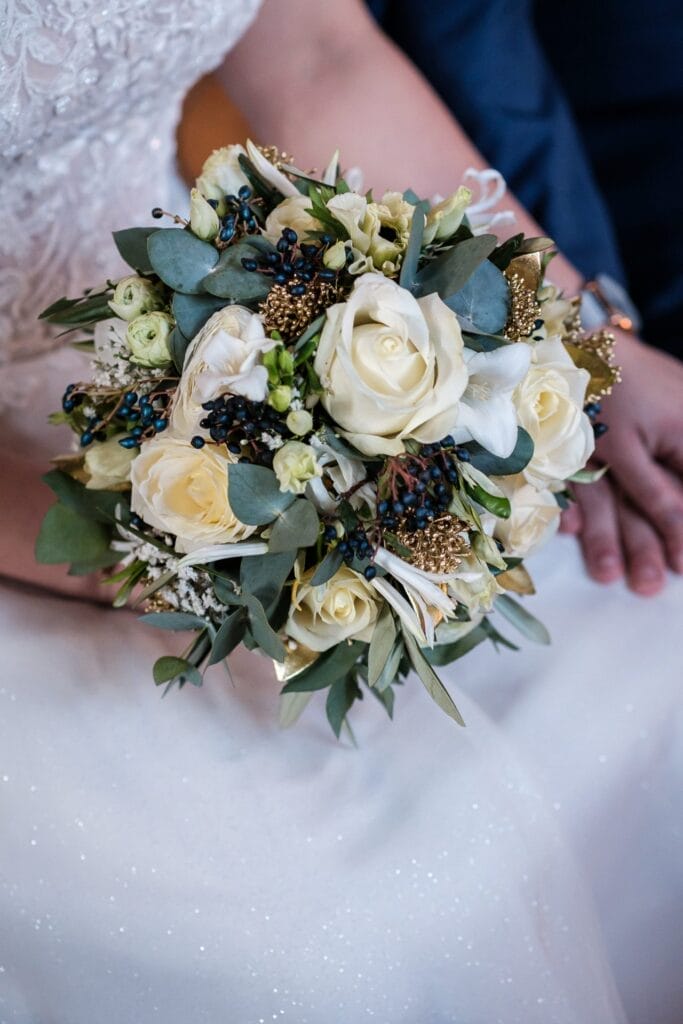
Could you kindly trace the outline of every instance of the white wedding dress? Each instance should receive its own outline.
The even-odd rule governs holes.
[[[5,583],[0,588],[0,1024],[259,1024],[280,1020],[308,1024],[614,1024],[625,1020],[592,909],[596,897],[633,1024],[675,1024],[683,1006],[675,962],[676,902],[681,910],[681,814],[674,795],[683,753],[674,718],[676,665],[668,637],[681,596],[681,585],[648,604],[585,581],[573,545],[561,541],[537,564],[541,610],[560,640],[554,650],[501,656],[481,649],[447,674],[469,726],[462,731],[438,711],[414,679],[399,694],[394,725],[370,698],[353,713],[359,748],[334,741],[317,700],[290,732],[277,729],[277,684],[266,660],[240,652],[231,659],[231,676],[216,668],[200,691],[190,688],[161,700],[149,672],[165,641],[132,617]],[[257,0],[111,0],[106,6],[80,0],[1,0],[0,356],[2,365],[3,437],[15,445],[58,444],[44,429],[44,414],[76,369],[35,317],[44,304],[117,272],[107,233],[148,218],[172,190],[175,123],[186,88],[230,49],[256,12]]]

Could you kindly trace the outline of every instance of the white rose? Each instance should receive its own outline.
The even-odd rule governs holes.
[[[298,195],[299,196],[285,198],[267,217],[263,234],[275,245],[280,238],[284,228],[291,228],[296,232],[300,241],[304,240],[310,232],[323,230],[321,224],[308,211],[311,207],[311,201],[308,196]]]
[[[115,287],[113,298],[108,303],[115,315],[125,321],[130,321],[143,314],[162,309],[164,302],[158,287],[148,280],[135,275],[131,275],[120,280]]]
[[[314,364],[325,391],[321,403],[350,441],[365,455],[398,454],[404,450],[404,440],[411,437],[426,444],[437,441],[454,430],[458,414],[458,401],[466,386],[468,377],[463,355],[463,341],[456,316],[435,293],[416,301],[411,293],[379,274],[368,274],[359,278],[348,300],[328,308]]]
[[[509,557],[525,557],[543,546],[557,531],[560,519],[560,509],[553,494],[548,490],[538,490],[526,481],[522,474],[513,477],[497,478],[497,482],[510,501],[512,515],[506,520],[495,518],[494,536],[505,545],[505,554]]]
[[[532,460],[523,472],[527,481],[539,489],[560,487],[567,478],[585,466],[594,449],[594,436],[590,422],[583,409],[589,376],[587,371],[576,367],[561,340],[551,338],[533,345],[533,361],[528,373],[515,392],[514,398],[520,424],[530,435],[535,445]]]
[[[106,490],[122,490],[130,479],[131,465],[137,453],[132,450],[125,449],[119,444],[118,439],[114,437],[102,442],[97,442],[89,447],[86,451],[84,462],[85,468],[89,478],[85,485],[87,489]]]
[[[194,188],[191,191],[190,222],[190,227],[193,233],[202,240],[213,241],[220,230],[220,220],[216,211],[198,189]]]
[[[198,450],[183,440],[166,435],[144,443],[131,468],[131,509],[152,527],[175,536],[177,552],[188,552],[208,545],[240,542],[251,535],[256,528],[239,522],[232,510],[228,498],[228,465],[234,460],[222,449],[208,445]]]
[[[169,314],[161,312],[150,312],[137,317],[129,323],[126,334],[126,339],[131,355],[131,362],[147,368],[164,367],[172,361],[169,346],[169,338],[175,323],[174,318]]]
[[[201,408],[202,404],[226,392],[243,396],[253,401],[264,401],[268,393],[268,373],[262,362],[262,355],[278,343],[266,337],[261,318],[243,306],[229,305],[213,314],[188,348],[171,415],[171,429],[177,434],[188,438],[201,433],[199,422],[205,415]]]
[[[291,607],[285,630],[290,637],[312,650],[322,652],[346,640],[352,639],[369,642],[379,611],[378,597],[362,576],[346,567],[342,567],[327,583],[316,587],[309,585],[314,571],[309,571],[293,586]]]
[[[277,451],[273,459],[273,470],[279,482],[281,491],[288,491],[302,495],[308,482],[314,478],[322,475],[322,469],[317,463],[314,449],[309,445],[299,441],[288,441]]]
[[[196,183],[197,189],[208,199],[223,200],[226,195],[237,195],[240,188],[250,184],[239,163],[239,155],[246,155],[245,149],[240,145],[231,145],[213,151],[204,163],[201,174]]]

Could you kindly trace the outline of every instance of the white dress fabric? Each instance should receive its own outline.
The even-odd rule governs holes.
[[[268,662],[245,652],[231,658],[231,676],[215,668],[203,687],[161,697],[150,681],[150,666],[169,640],[139,625],[133,616],[0,584],[0,1024],[189,1024],[258,1024],[281,1019],[303,1024],[447,1024],[616,1024],[625,1020],[593,913],[596,895],[622,989],[650,1024],[680,1022],[672,908],[680,894],[680,816],[671,802],[680,746],[673,741],[675,664],[661,655],[682,588],[647,607],[619,591],[599,591],[584,580],[573,547],[561,543],[538,565],[544,616],[559,621],[555,651],[500,657],[482,650],[447,674],[469,726],[463,731],[440,713],[413,678],[400,693],[394,725],[371,697],[353,714],[359,749],[334,741],[317,699],[292,731],[277,729],[277,686]],[[68,378],[71,358],[34,319],[42,305],[118,272],[107,232],[148,218],[171,192],[175,126],[182,98],[192,81],[219,61],[256,14],[257,0],[108,0],[1,0],[0,354],[4,436],[44,438],[44,413]],[[635,964],[646,990],[629,985]],[[655,951],[651,970],[635,961]]]

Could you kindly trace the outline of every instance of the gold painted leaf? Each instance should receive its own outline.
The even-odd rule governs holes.
[[[531,576],[522,564],[499,574],[496,578],[497,581],[505,590],[522,595],[532,595],[537,593]]]

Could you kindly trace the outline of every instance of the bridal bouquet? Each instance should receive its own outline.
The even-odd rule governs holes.
[[[543,281],[552,242],[518,235],[501,244],[486,228],[486,201],[475,203],[468,187],[433,205],[409,191],[375,197],[353,190],[340,174],[336,156],[322,176],[302,173],[277,152],[250,144],[220,149],[208,159],[191,197],[189,221],[173,216],[174,227],[132,227],[113,236],[132,274],[78,299],[61,299],[42,314],[51,322],[84,331],[93,357],[91,379],[68,385],[56,422],[69,424],[79,441],[45,478],[57,496],[38,537],[37,557],[46,563],[69,562],[75,575],[99,571],[116,587],[114,606],[135,605],[150,626],[190,633],[184,654],[161,657],[152,670],[157,684],[201,684],[203,668],[224,660],[239,643],[273,658],[283,683],[282,722],[293,722],[315,690],[327,691],[327,718],[338,736],[352,705],[369,690],[392,715],[395,688],[413,668],[437,704],[457,721],[463,720],[436,671],[486,640],[512,647],[494,624],[503,616],[530,638],[547,643],[545,629],[511,596],[534,592],[521,560],[556,530],[568,480],[587,481],[600,398],[615,380],[608,335],[582,337],[576,306]]]

